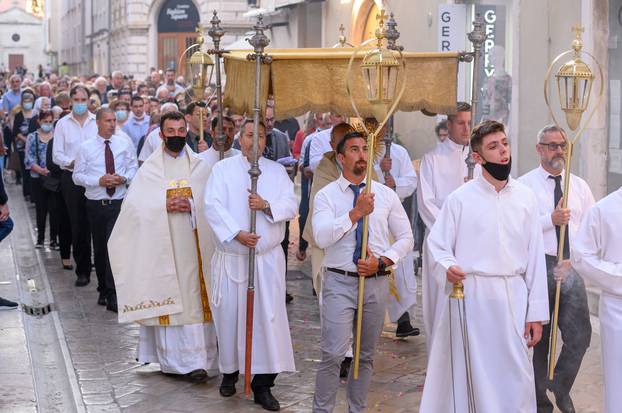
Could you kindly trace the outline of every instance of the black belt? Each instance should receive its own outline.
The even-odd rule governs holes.
[[[336,268],[330,268],[330,267],[326,270],[343,275],[347,275],[346,276],[359,278],[361,276],[356,272],[347,271]],[[387,270],[383,270],[385,271],[379,271],[376,273],[369,276],[370,277],[385,276],[391,273]]]
[[[106,200],[93,200],[87,199],[87,202],[93,204],[97,205],[106,206],[121,204],[123,200],[122,199],[116,200],[112,199]]]

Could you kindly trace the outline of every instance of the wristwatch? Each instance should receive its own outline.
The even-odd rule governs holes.
[[[270,212],[270,205],[268,201],[264,200],[265,204],[265,206],[262,210],[263,213],[265,214],[269,214]]]
[[[385,271],[387,266],[385,262],[380,258],[378,258],[378,272],[382,272]]]

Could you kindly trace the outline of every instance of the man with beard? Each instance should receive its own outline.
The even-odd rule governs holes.
[[[545,249],[550,309],[552,313],[555,300],[556,286],[553,271],[558,261],[559,227],[566,224],[568,229],[563,256],[565,265],[569,266],[569,248],[587,211],[595,202],[588,185],[583,179],[571,174],[567,209],[562,208],[564,183],[563,181],[567,143],[564,131],[556,126],[548,125],[539,132],[536,148],[541,160],[540,166],[524,175],[519,180],[531,188],[537,197]],[[555,368],[554,380],[550,383],[547,377],[549,345],[550,325],[544,326],[542,342],[535,346],[533,360],[538,408],[538,413],[548,413],[553,411],[553,406],[546,393],[547,388],[553,392],[558,408],[564,413],[575,412],[573,404],[569,394],[578,372],[584,355],[590,343],[591,335],[591,327],[585,286],[581,277],[572,270],[561,286],[560,294],[559,325],[563,341],[561,352]]]
[[[175,82],[175,69],[171,68],[168,68],[165,73],[165,83],[159,87],[156,92],[156,96],[159,96],[161,91],[167,90],[169,98],[173,98],[179,93],[184,93],[184,88],[176,83]]]
[[[527,349],[537,344],[542,335],[542,324],[548,322],[549,314],[542,236],[537,200],[530,188],[510,177],[511,163],[509,144],[503,125],[495,121],[484,121],[473,130],[470,139],[474,160],[482,166],[482,175],[464,184],[448,196],[427,239],[433,275],[440,289],[433,333],[433,345],[430,351],[420,413],[481,412],[535,412],[536,406],[533,372]],[[449,298],[455,283],[463,283],[465,301]],[[468,336],[462,332],[461,325],[467,330]]]
[[[318,367],[313,405],[313,413],[328,413],[334,410],[339,383],[340,365],[351,343],[351,335],[355,326],[359,277],[367,277],[363,293],[363,315],[360,355],[360,376],[355,380],[351,369],[348,378],[346,395],[349,412],[362,412],[366,410],[368,392],[373,370],[373,358],[383,325],[388,296],[388,283],[386,275],[390,274],[390,268],[396,264],[412,250],[414,241],[408,218],[396,193],[385,185],[372,180],[369,194],[364,192],[368,154],[367,141],[360,132],[349,132],[336,146],[337,158],[343,167],[342,173],[337,180],[327,185],[315,195],[313,211],[313,237],[318,247],[325,251],[323,265],[326,269],[322,282],[322,308],[321,361]],[[363,221],[365,216],[369,216],[369,240],[366,258],[361,260]]]

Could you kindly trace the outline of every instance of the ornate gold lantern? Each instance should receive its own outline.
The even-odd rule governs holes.
[[[192,87],[195,100],[202,100],[205,88],[209,78],[210,78],[214,67],[214,62],[208,53],[201,50],[204,40],[199,26],[197,30],[198,35],[197,42],[193,47],[198,47],[198,50],[193,53],[186,63],[188,64],[192,79]]]
[[[582,115],[588,108],[594,76],[590,68],[580,57],[581,50],[583,46],[580,35],[583,29],[575,27],[576,37],[571,44],[574,51],[573,59],[567,62],[561,66],[555,76],[557,81],[558,92],[561,108],[565,114],[566,120],[570,129],[575,131],[580,124]]]
[[[376,31],[376,35],[377,43],[376,48],[373,49],[364,56],[361,68],[364,81],[366,85],[368,102],[374,107],[375,117],[380,120],[385,118],[395,100],[397,92],[397,81],[401,69],[398,53],[383,46],[383,41],[385,34],[382,26],[383,22],[383,14],[380,20],[380,26]]]

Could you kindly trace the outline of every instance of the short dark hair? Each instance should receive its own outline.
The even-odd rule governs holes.
[[[456,114],[460,112],[470,112],[471,110],[471,106],[470,104],[465,102],[459,101],[456,106],[456,113],[447,115],[447,119],[448,121],[452,121]]]
[[[437,136],[438,137],[440,133],[440,130],[445,129],[443,130],[448,130],[447,121],[445,120],[443,120],[436,125],[435,129],[435,133]]]
[[[246,118],[243,123],[241,127],[241,130],[244,131],[247,124],[254,124],[254,118]],[[259,125],[263,127],[265,131],[266,127],[264,122],[260,117],[259,124]]]
[[[142,97],[138,95],[134,95],[131,97],[130,106],[132,106],[135,101],[140,101],[144,106],[144,101]]]
[[[78,85],[74,85],[70,90],[69,96],[72,98],[76,95],[79,90],[83,91],[87,97],[87,99],[90,95],[90,94],[86,86],[82,84],[76,84]]]
[[[41,122],[41,119],[44,119],[48,117],[54,118],[54,114],[52,110],[41,110],[38,115],[37,117],[39,122]]]
[[[164,125],[167,120],[183,120],[185,124],[185,118],[184,116],[181,112],[177,111],[171,111],[173,112],[168,112],[161,116],[160,121],[160,129],[162,130]]]
[[[206,108],[206,103],[202,101],[194,101],[192,102],[186,106],[185,113],[187,115],[192,116],[196,107]]]
[[[505,134],[505,129],[503,124],[499,122],[492,120],[484,120],[476,126],[473,130],[471,134],[470,141],[471,147],[474,152],[479,152],[481,149],[483,138],[488,135],[493,133],[502,132]]]
[[[345,152],[345,145],[347,141],[351,139],[360,138],[365,139],[365,136],[360,132],[356,131],[352,131],[347,133],[346,133],[339,143],[338,143],[336,148],[337,152],[338,153],[343,155]]]
[[[331,141],[334,141],[336,137],[337,137],[341,136],[339,140],[343,139],[343,136],[348,133],[352,131],[353,129],[351,125],[345,122],[342,122],[332,128],[330,135],[332,135],[330,137]]]
[[[212,129],[216,129],[218,123],[218,119],[221,117],[214,117],[211,122],[211,127]],[[231,118],[228,116],[223,116],[222,119],[224,125],[224,122],[229,122],[235,125],[235,123],[232,118]]]
[[[100,107],[96,112],[96,120],[100,120],[103,116],[104,115],[108,113],[109,114],[115,115],[115,113],[111,108],[107,107]]]

